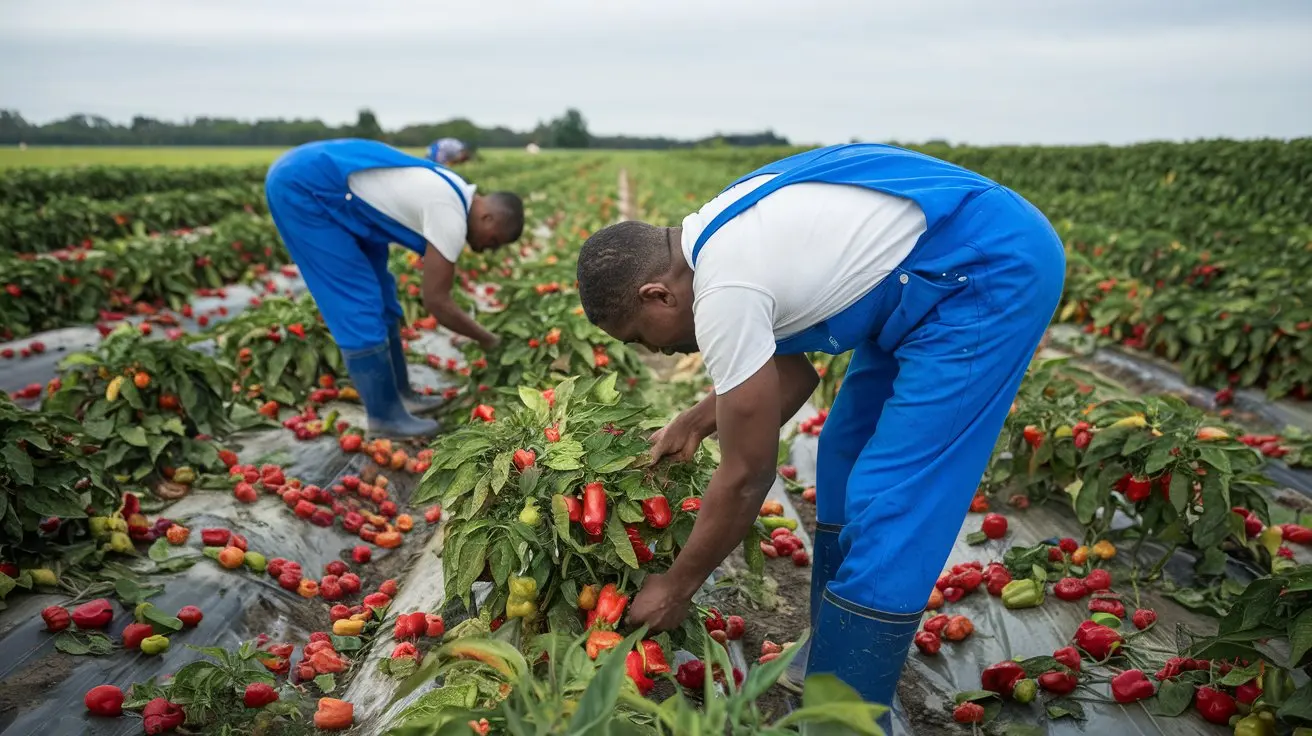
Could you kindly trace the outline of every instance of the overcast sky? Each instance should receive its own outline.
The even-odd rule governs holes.
[[[862,140],[1073,143],[1216,137],[1291,137],[1312,135],[1312,0],[845,0],[474,1],[461,3],[419,0],[0,0],[0,105],[42,122],[82,111],[125,122],[138,113],[174,120],[195,116],[316,117],[335,123],[352,120],[361,105],[374,109],[385,128],[461,116],[520,129],[578,106],[594,132],[697,137],[717,132],[771,129],[797,142],[822,143]]]

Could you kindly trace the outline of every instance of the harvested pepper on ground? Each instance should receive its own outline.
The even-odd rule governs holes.
[[[951,617],[946,614],[938,614],[925,621],[922,627],[924,631],[936,634],[941,634],[942,630],[946,627]]]
[[[1214,724],[1227,725],[1231,717],[1237,713],[1238,709],[1235,701],[1230,695],[1209,686],[1202,686],[1196,691],[1194,701],[1195,708],[1204,719]]]
[[[169,648],[169,639],[163,635],[153,635],[146,637],[140,641],[139,646],[142,653],[149,655],[161,654]]]
[[[1085,597],[1089,594],[1089,590],[1082,579],[1071,577],[1061,579],[1055,584],[1053,591],[1055,596],[1064,601],[1074,601],[1079,600]]]
[[[1033,701],[1037,695],[1038,685],[1035,679],[1024,678],[1013,685],[1012,698],[1016,703],[1027,704]]]
[[[1064,647],[1053,652],[1053,658],[1071,670],[1078,672],[1081,670],[1082,657],[1078,649],[1074,647]]]
[[[122,715],[122,705],[125,699],[124,693],[119,687],[112,685],[100,685],[90,689],[84,696],[84,703],[88,711],[94,715],[105,717],[116,717]]]
[[[976,703],[967,701],[960,704],[955,707],[953,711],[953,720],[958,723],[966,724],[971,723],[979,723],[983,722],[985,714],[984,707]]]
[[[1006,517],[996,513],[990,513],[985,515],[981,525],[981,530],[988,539],[1000,539],[1005,536],[1008,528],[1008,523]]]
[[[128,650],[139,649],[144,640],[154,635],[153,626],[148,623],[132,623],[125,628],[121,635],[123,648]]]
[[[277,701],[279,698],[277,691],[269,684],[261,682],[257,682],[248,684],[245,690],[243,700],[245,707],[258,709]]]
[[[142,712],[144,729],[146,734],[159,734],[174,730],[185,722],[185,713],[180,705],[169,702],[166,698],[160,697],[152,700],[145,706]]]
[[[996,693],[1005,699],[1010,699],[1015,685],[1021,680],[1025,678],[1024,668],[1018,663],[1010,660],[1006,660],[986,667],[981,674],[981,688]]]
[[[51,632],[56,632],[64,630],[68,628],[71,622],[71,618],[69,612],[64,608],[60,606],[50,606],[42,610],[41,616],[46,625],[46,629]]]
[[[1114,699],[1119,703],[1126,704],[1152,697],[1155,693],[1155,687],[1146,677],[1141,669],[1129,669],[1112,678],[1111,683],[1111,691]]]
[[[353,724],[353,705],[348,702],[332,698],[325,697],[320,699],[313,720],[315,727],[321,730],[345,730]]]
[[[1137,609],[1133,615],[1132,620],[1135,627],[1140,630],[1146,629],[1156,621],[1157,616],[1154,610],[1150,609]]]
[[[106,599],[101,598],[90,601],[75,608],[70,615],[74,624],[80,629],[88,630],[105,628],[113,618],[113,609],[111,603]]]
[[[1102,569],[1093,569],[1084,579],[1084,584],[1087,589],[1092,592],[1101,591],[1110,589],[1112,582],[1111,574],[1107,571]]]
[[[1077,646],[1096,660],[1105,660],[1125,643],[1123,639],[1114,629],[1086,620],[1078,628],[1074,638]]]
[[[1018,609],[1039,606],[1044,600],[1044,586],[1034,579],[1023,579],[1021,580],[1014,580],[1004,585],[1001,591],[1001,595],[1004,605],[1009,609]]]
[[[966,617],[962,615],[957,615],[951,617],[943,631],[943,637],[951,641],[962,641],[971,635],[974,630],[973,623]]]
[[[928,656],[933,656],[939,653],[941,649],[942,643],[940,636],[936,633],[929,631],[921,631],[916,634],[913,641],[917,648],[924,654]]]
[[[700,689],[704,687],[705,679],[705,664],[700,660],[691,660],[680,665],[677,669],[675,677],[676,681],[682,686],[689,689]]]
[[[1043,689],[1058,695],[1070,694],[1078,685],[1078,680],[1075,675],[1064,672],[1050,672],[1042,674],[1038,678],[1038,685]]]
[[[207,546],[225,547],[231,539],[231,534],[230,530],[221,528],[207,528],[201,530],[202,544]]]
[[[1088,610],[1092,612],[1108,613],[1119,618],[1124,618],[1126,611],[1122,602],[1118,600],[1110,598],[1095,598],[1089,601]]]

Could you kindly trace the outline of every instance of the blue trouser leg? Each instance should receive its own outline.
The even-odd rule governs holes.
[[[327,217],[317,215],[313,200],[271,178],[266,188],[271,213],[282,238],[342,353],[348,370],[368,415],[370,432],[402,437],[427,435],[436,432],[437,423],[412,416],[404,406],[389,346],[388,323],[394,324],[400,315],[399,307],[392,310],[376,267],[377,254],[366,254],[365,247],[354,236]],[[388,273],[391,302],[395,303],[395,286]],[[382,268],[386,269],[384,250]]]
[[[847,525],[839,537],[844,562],[823,596],[807,672],[833,672],[868,700],[889,704],[929,592],[950,551],[1016,391],[1060,296],[1065,261],[1059,240],[1034,209],[1005,190],[997,190],[957,231],[937,234],[953,240],[930,251],[901,296],[900,313],[918,315],[893,338],[892,319],[882,327],[879,343],[891,352],[899,367],[890,398],[883,403],[876,430],[860,451],[847,480],[844,510]],[[832,413],[824,431],[856,437],[857,427],[832,426]],[[840,397],[856,388],[845,381]],[[949,289],[947,281],[962,282]]]

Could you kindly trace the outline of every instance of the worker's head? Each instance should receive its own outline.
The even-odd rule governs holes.
[[[683,260],[678,231],[635,221],[627,221],[603,228],[587,239],[579,253],[577,273],[579,292],[583,308],[590,321],[620,341],[641,344],[654,351],[666,353],[698,352],[692,309],[692,271]]]
[[[523,232],[524,214],[522,199],[514,193],[502,191],[473,197],[468,216],[467,242],[474,251],[481,252],[492,250],[517,240]]]

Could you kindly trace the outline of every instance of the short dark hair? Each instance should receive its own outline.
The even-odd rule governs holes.
[[[664,228],[637,221],[625,221],[601,229],[586,240],[579,253],[577,271],[579,295],[586,315],[594,325],[613,324],[632,315],[638,307],[637,288],[664,274],[669,269],[671,258]]]
[[[498,221],[502,234],[507,238],[506,242],[512,242],[519,239],[522,234],[524,225],[524,209],[522,200],[517,194],[507,191],[499,191],[488,194],[486,198],[492,212]]]

